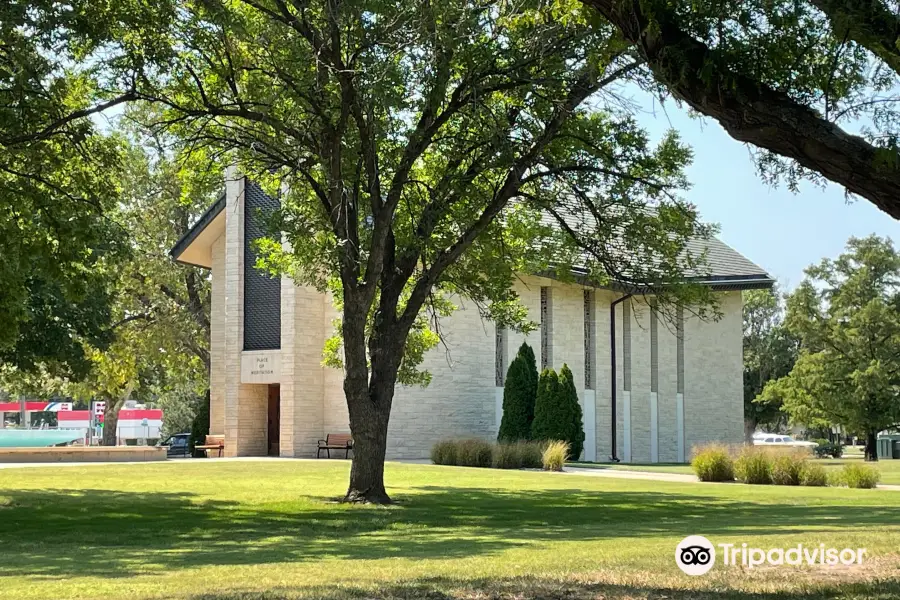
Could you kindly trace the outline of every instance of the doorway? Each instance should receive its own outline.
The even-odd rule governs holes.
[[[280,450],[280,384],[269,384],[268,389],[268,456],[279,456]]]

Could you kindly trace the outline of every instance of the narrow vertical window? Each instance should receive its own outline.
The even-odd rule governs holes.
[[[595,298],[593,290],[584,290],[584,379],[585,389],[595,389],[595,318],[594,311]]]
[[[551,346],[551,310],[550,287],[541,287],[540,292],[541,336],[541,369],[546,369],[552,367]]]
[[[622,335],[623,357],[623,391],[631,391],[631,300],[623,302],[623,320]]]
[[[650,353],[651,375],[651,392],[659,392],[658,353],[658,323],[659,319],[658,310],[658,305],[654,299],[650,305]]]
[[[683,308],[679,306],[677,309],[676,320],[676,364],[677,386],[677,393],[684,394],[685,384],[684,380],[685,370],[684,321],[684,317]]]
[[[497,325],[495,337],[495,387],[503,387],[505,384],[505,378],[507,365],[506,354],[506,328]]]

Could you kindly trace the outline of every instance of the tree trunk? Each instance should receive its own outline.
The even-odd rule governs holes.
[[[744,423],[744,436],[746,444],[752,444],[753,440],[753,435],[755,431],[758,424],[756,420],[745,416]]]
[[[118,401],[108,401],[108,405],[104,417],[102,439],[102,446],[114,446],[118,445],[117,427],[120,404]]]
[[[348,401],[350,409],[350,425],[354,446],[349,485],[345,498],[345,502],[384,504],[390,504],[391,500],[385,489],[384,480],[384,468],[390,407],[385,408],[372,402],[367,391],[363,391],[363,397]]]
[[[866,435],[865,450],[865,461],[878,461],[877,450],[877,431],[873,430],[869,430]]]
[[[107,402],[107,408],[104,417],[102,444],[105,446],[116,446],[118,443],[118,433],[117,428],[119,411],[125,404],[134,389],[135,385],[134,381],[129,381],[126,385],[121,396],[113,400]]]

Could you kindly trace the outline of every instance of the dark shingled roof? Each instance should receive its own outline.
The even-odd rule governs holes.
[[[769,288],[774,284],[774,280],[766,271],[714,236],[706,239],[698,238],[687,241],[686,250],[691,256],[698,257],[706,252],[706,269],[704,273],[694,275],[695,279],[720,289],[734,290],[760,288]],[[225,208],[225,198],[224,193],[200,218],[197,222],[176,244],[169,253],[176,261],[180,255],[206,227]],[[545,215],[543,221],[556,223],[552,217]]]
[[[715,237],[711,237],[707,239],[693,239],[688,241],[686,250],[693,256],[697,256],[706,251],[710,277],[746,277],[753,276],[771,279],[764,269],[754,263],[732,248]]]

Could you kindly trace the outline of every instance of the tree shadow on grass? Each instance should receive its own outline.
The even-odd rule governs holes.
[[[749,591],[737,589],[724,589],[720,586],[679,587],[675,586],[607,583],[587,580],[528,577],[474,580],[465,582],[436,577],[376,587],[334,586],[320,586],[301,589],[282,588],[265,592],[233,591],[190,596],[190,600],[296,600],[301,599],[332,600],[640,600],[827,600],[841,598],[865,598],[869,600],[895,600],[900,594],[900,579],[893,578],[870,582],[853,581],[801,587],[782,591]]]
[[[900,518],[895,506],[821,506],[760,504],[712,496],[647,492],[589,491],[573,489],[505,491],[487,489],[426,486],[400,497],[397,507],[346,506],[304,496],[304,502],[251,504],[226,500],[200,500],[188,493],[140,493],[100,490],[3,490],[6,503],[0,506],[0,556],[4,575],[55,578],[78,576],[120,577],[143,573],[215,565],[243,565],[315,561],[325,558],[356,560],[387,558],[458,558],[494,554],[517,546],[538,546],[543,541],[579,541],[686,535],[691,533],[756,535],[802,533],[811,530],[840,532],[847,527],[898,525]]]

